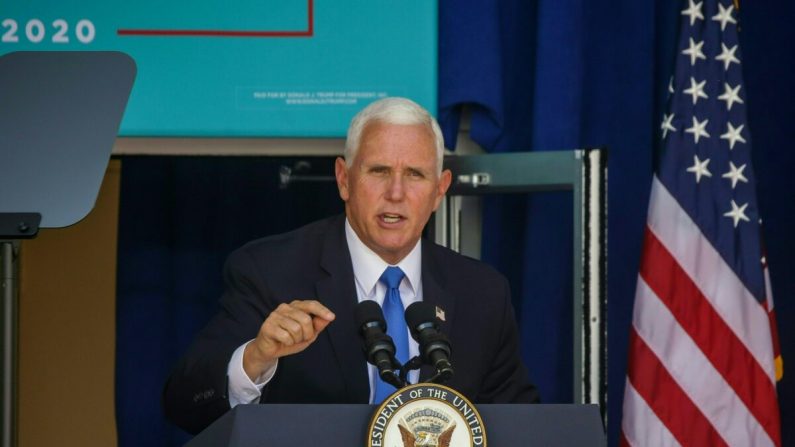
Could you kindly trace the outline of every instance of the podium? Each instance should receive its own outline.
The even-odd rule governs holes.
[[[250,447],[283,447],[316,445],[354,447],[365,447],[369,419],[378,406],[347,404],[263,404],[259,405],[239,405],[211,425],[188,443],[186,447]],[[607,445],[598,405],[562,404],[531,405],[527,404],[477,404],[486,429],[488,445],[497,447],[512,446],[573,446],[582,447]]]

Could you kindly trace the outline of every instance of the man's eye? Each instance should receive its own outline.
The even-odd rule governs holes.
[[[425,177],[425,176],[422,172],[414,170],[410,170],[408,173],[409,176],[413,178],[417,178],[420,179]]]

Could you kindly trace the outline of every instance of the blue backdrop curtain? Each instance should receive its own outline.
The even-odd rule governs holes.
[[[222,288],[221,272],[226,255],[249,240],[290,230],[319,218],[343,212],[343,208],[334,183],[297,183],[284,190],[279,188],[279,171],[281,166],[293,167],[297,160],[288,158],[218,157],[203,158],[185,157],[126,157],[123,161],[118,254],[117,307],[116,415],[120,446],[182,446],[191,437],[164,420],[159,397],[165,379],[179,356],[186,350],[192,338],[216,311]],[[310,159],[311,172],[333,173],[333,159]]]
[[[490,152],[569,149],[606,146],[609,150],[609,250],[608,254],[609,338],[608,431],[611,445],[616,445],[626,368],[626,346],[655,149],[667,83],[674,56],[680,2],[554,0],[481,2],[473,0],[440,0],[439,116],[448,146],[454,146],[463,106],[472,112],[471,137]],[[342,210],[334,188],[278,190],[274,162],[260,159],[125,158],[123,162],[119,251],[117,371],[117,419],[121,446],[179,445],[188,438],[163,420],[158,393],[171,365],[214,310],[219,295],[221,266],[226,253],[249,239],[294,228],[301,223]],[[495,197],[485,203],[483,256],[511,279],[523,341],[523,355],[546,403],[571,401],[570,271],[571,255],[571,194],[555,194]],[[782,0],[771,2],[741,2],[743,59],[750,130],[753,134],[758,187],[780,327],[795,324],[795,260],[795,238],[790,234],[795,225],[795,151],[788,149],[795,136],[795,94],[790,84],[795,63],[795,30],[789,25],[795,16],[795,5]],[[783,422],[795,417],[795,390],[786,376],[779,386]],[[795,335],[784,330],[780,333],[785,360],[795,358]],[[795,433],[784,424],[784,445],[795,445]],[[294,209],[308,197],[317,207]]]
[[[490,152],[574,149],[588,147],[607,147],[609,151],[609,247],[608,251],[609,341],[609,418],[612,434],[617,426],[624,379],[626,343],[653,162],[653,151],[659,93],[663,93],[675,37],[676,5],[656,8],[653,2],[623,2],[608,8],[595,2],[569,0],[532,2],[504,1],[488,15],[477,2],[471,2],[467,17],[486,28],[499,30],[497,38],[481,40],[476,32],[465,36],[445,28],[445,16],[458,16],[463,5],[451,1],[443,11],[441,52],[470,38],[469,49],[440,62],[440,117],[447,126],[456,123],[462,104],[472,104],[471,136]],[[571,275],[571,193],[558,193],[488,200],[484,220],[484,259],[496,265],[511,278],[523,337],[523,353],[546,402],[572,402]],[[478,88],[481,82],[499,83],[500,87]],[[490,54],[482,61],[476,60],[480,54]],[[472,97],[472,91],[490,93]],[[478,67],[473,77],[469,65]],[[481,29],[471,23],[468,29]],[[493,73],[490,79],[481,72]]]

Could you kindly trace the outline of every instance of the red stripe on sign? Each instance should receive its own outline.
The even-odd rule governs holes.
[[[679,443],[684,445],[705,446],[723,446],[728,445],[700,410],[679,386],[657,357],[639,335],[633,327],[630,331],[628,373],[628,378],[639,394]]]
[[[687,332],[716,369],[731,387],[775,443],[780,446],[778,408],[774,386],[768,376],[752,354],[719,315],[671,254],[647,227],[645,234],[643,257],[639,274],[653,291],[672,313],[681,327]],[[742,294],[738,293],[738,298],[742,298]]]
[[[312,36],[311,31],[232,31],[210,30],[174,30],[152,29],[118,29],[117,34],[121,36],[191,36],[214,37],[308,37]]]
[[[209,30],[199,29],[191,30],[169,29],[117,29],[117,35],[124,36],[154,36],[177,37],[182,36],[205,37],[312,37],[314,34],[314,19],[313,0],[308,0],[307,5],[307,26],[306,30],[289,31],[280,31],[262,30],[256,31],[226,30]]]
[[[312,36],[314,32],[314,19],[313,0],[309,0],[308,3],[308,29],[307,31],[309,36]]]

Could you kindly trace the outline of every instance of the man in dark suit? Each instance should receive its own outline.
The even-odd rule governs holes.
[[[434,305],[454,349],[451,360],[457,372],[448,384],[476,403],[535,402],[539,398],[519,357],[518,337],[506,279],[488,266],[421,239],[422,230],[451,183],[451,172],[442,170],[443,141],[437,122],[419,105],[403,98],[389,98],[373,103],[354,117],[348,132],[344,159],[336,159],[335,172],[341,198],[345,201],[345,215],[326,219],[291,232],[251,242],[229,256],[225,270],[226,290],[221,300],[221,311],[204,328],[172,374],[163,392],[166,417],[190,432],[198,432],[236,404],[257,402],[324,403],[376,403],[394,389],[380,381],[372,366],[368,367],[353,316],[356,303],[371,298],[386,307],[392,289],[401,309],[419,300]],[[389,332],[393,337],[407,339],[408,330],[402,322],[390,325]],[[403,349],[403,357],[417,354],[417,344],[409,339]],[[408,377],[414,381],[427,379],[432,371],[425,369]],[[396,283],[388,285],[386,271],[398,272]]]

